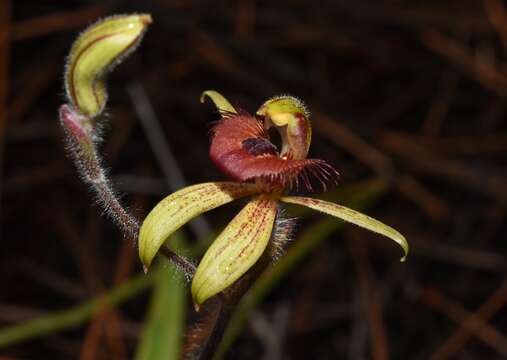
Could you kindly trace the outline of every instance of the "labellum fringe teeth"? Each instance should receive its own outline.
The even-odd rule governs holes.
[[[329,185],[333,186],[338,184],[339,173],[329,164],[325,160],[315,159],[291,160],[275,159],[265,160],[274,162],[271,167],[266,173],[245,180],[251,180],[258,179],[263,183],[268,185],[279,186],[289,190],[293,190],[297,191],[304,190],[311,192],[315,191],[312,185],[311,179],[316,179],[321,185],[323,190],[326,191]]]

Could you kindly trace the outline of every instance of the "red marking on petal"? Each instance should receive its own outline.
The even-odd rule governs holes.
[[[210,157],[219,169],[232,178],[241,181],[252,181],[257,180],[271,187],[293,187],[297,189],[301,187],[313,191],[310,176],[318,180],[326,190],[328,184],[336,184],[338,177],[338,173],[333,167],[323,160],[315,159],[292,159],[278,156],[268,144],[270,144],[268,135],[264,129],[262,123],[254,117],[244,112],[237,114],[223,114],[222,118],[212,130],[212,138],[210,150]]]

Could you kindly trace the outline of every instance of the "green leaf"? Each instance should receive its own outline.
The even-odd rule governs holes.
[[[154,287],[146,319],[145,320],[140,342],[138,345],[135,360],[157,360],[176,359],[179,357],[184,331],[186,306],[187,288],[185,285],[186,281],[183,274],[164,258],[160,257],[157,268]],[[183,234],[178,232],[171,237],[170,242],[175,251],[185,248]]]
[[[139,275],[124,283],[102,295],[71,308],[41,316],[16,325],[3,327],[0,331],[0,348],[12,345],[68,329],[75,328],[83,324],[95,314],[103,309],[106,304],[106,310],[117,306],[136,295],[151,285],[154,278],[150,275]]]

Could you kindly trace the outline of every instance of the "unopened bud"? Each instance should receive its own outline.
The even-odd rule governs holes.
[[[106,104],[107,96],[104,81],[104,75],[133,51],[139,43],[147,27],[152,21],[151,16],[144,14],[123,15],[106,18],[97,22],[86,29],[74,43],[67,61],[65,80],[66,93],[69,101],[76,111],[89,118],[93,118],[102,112]]]

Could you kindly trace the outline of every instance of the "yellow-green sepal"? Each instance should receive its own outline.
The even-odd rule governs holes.
[[[242,210],[228,225],[207,250],[198,267],[192,282],[191,290],[194,304],[199,305],[211,297],[219,293],[236,281],[250,269],[257,261],[265,250],[271,236],[277,211],[277,201],[268,195],[259,195],[247,204]]]
[[[387,237],[393,240],[402,247],[404,254],[400,261],[405,261],[409,251],[409,246],[407,241],[404,236],[394,229],[373,218],[354,210],[337,204],[322,200],[304,197],[290,196],[286,196],[279,199],[284,202],[301,205],[336,217],[348,222],[369,230]]]
[[[101,113],[105,106],[107,98],[103,75],[113,67],[122,61],[126,56],[132,52],[140,41],[147,27],[152,21],[151,16],[147,14],[136,14],[132,15],[119,15],[106,18],[95,23],[82,32],[73,45],[67,61],[65,76],[66,95],[76,111],[91,119]]]
[[[148,215],[142,224],[139,235],[139,242],[138,246],[140,259],[147,270],[160,248],[169,237],[171,235],[182,226],[193,218],[203,213],[241,197],[253,194],[259,191],[256,185],[252,184],[231,182],[211,182],[190,186],[180,190],[166,197],[155,206]]]

